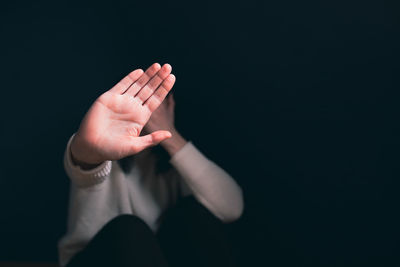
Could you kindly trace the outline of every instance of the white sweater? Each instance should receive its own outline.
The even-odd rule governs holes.
[[[155,170],[156,157],[149,148],[134,156],[132,166],[128,172],[123,171],[118,161],[107,161],[92,170],[83,170],[78,166],[74,165],[71,160],[70,145],[74,134],[68,142],[64,157],[64,168],[71,181],[69,203],[67,232],[58,243],[60,265],[64,267],[76,253],[82,250],[100,229],[108,222],[115,217],[122,214],[133,214],[144,220],[153,231],[157,231],[161,216],[165,210],[176,202],[179,197],[192,194],[198,201],[224,222],[233,221],[239,217],[243,210],[243,201],[241,189],[231,176],[213,162],[207,159],[190,141],[169,160],[174,168],[158,175]]]

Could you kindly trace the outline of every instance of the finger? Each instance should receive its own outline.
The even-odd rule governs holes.
[[[163,81],[171,72],[172,68],[169,64],[165,64],[149,81],[137,94],[136,96],[135,96],[140,103],[144,103],[154,92],[160,85]]]
[[[167,139],[173,136],[172,135],[169,131],[159,130],[161,131],[156,131],[150,134],[138,137],[135,138],[135,144],[132,145],[131,154],[135,154],[149,147],[154,146]]]
[[[109,90],[109,92],[118,93],[118,94],[122,94],[134,83],[138,80],[143,73],[143,70],[141,69],[137,69],[133,71],[126,76],[119,82],[113,87]]]
[[[171,93],[169,97],[169,107],[172,109],[174,109],[175,105],[175,102],[174,95]]]
[[[165,98],[168,93],[172,88],[174,84],[176,79],[174,75],[170,74],[157,89],[152,96],[143,104],[148,107],[148,109],[152,112],[158,108],[158,107],[162,102]]]
[[[155,63],[149,67],[142,75],[138,80],[133,83],[125,93],[126,94],[133,96],[135,96],[143,86],[145,86],[148,81],[158,72],[161,67],[160,64],[156,63]]]
[[[166,103],[166,107],[169,112],[170,110],[170,112],[174,110],[174,104],[173,102],[171,93],[170,93],[168,94],[167,94],[166,98],[161,104],[162,106],[165,102]]]

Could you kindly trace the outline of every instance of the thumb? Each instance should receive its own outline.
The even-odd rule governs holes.
[[[131,153],[129,154],[135,154],[149,147],[154,146],[158,144],[164,140],[169,138],[173,135],[168,131],[162,130],[160,130],[149,134],[135,138],[135,142],[132,146]]]

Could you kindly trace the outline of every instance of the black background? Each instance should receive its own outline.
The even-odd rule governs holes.
[[[1,122],[0,219],[0,260],[56,261],[56,243],[65,230],[69,182],[62,168],[62,158],[67,140],[77,128],[82,117],[95,99],[133,69],[149,67],[153,62],[170,63],[177,78],[175,88],[177,128],[210,158],[222,166],[238,181],[245,193],[246,208],[243,218],[229,227],[236,255],[242,266],[400,266],[399,253],[400,241],[399,152],[400,144],[398,63],[399,55],[399,4],[394,1],[357,1],[353,0],[319,1],[218,1],[186,2],[125,1],[119,0],[110,2],[32,1],[1,4],[0,31]]]

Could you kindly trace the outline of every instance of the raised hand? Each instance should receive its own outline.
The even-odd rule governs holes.
[[[153,146],[170,137],[171,133],[164,130],[158,130],[140,137],[140,133],[152,114],[162,102],[172,87],[175,81],[175,77],[171,72],[171,66],[166,64],[162,67],[156,62],[144,72],[140,69],[133,71],[112,88],[100,96],[91,107],[85,116],[71,144],[71,150],[73,159],[79,163],[88,164],[98,164],[106,160],[117,160],[127,156],[135,154],[148,147]]]

